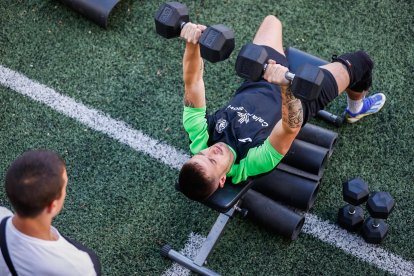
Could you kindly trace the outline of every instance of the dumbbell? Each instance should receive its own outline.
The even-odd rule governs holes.
[[[377,244],[383,241],[388,231],[388,226],[383,219],[387,219],[389,215],[393,209],[395,205],[395,201],[391,195],[387,192],[374,192],[369,198],[367,202],[367,209],[371,216],[364,223],[361,234],[365,241],[369,243],[373,243]]]
[[[235,45],[234,36],[234,31],[222,24],[219,24],[208,27],[202,34],[199,40],[201,57],[213,63],[227,59],[233,50]],[[176,2],[168,2],[161,5],[155,15],[155,20],[156,32],[163,37],[168,38],[179,37],[181,30],[186,23],[190,22],[189,17],[188,9],[186,5]]]
[[[369,196],[368,184],[359,178],[355,178],[350,180],[343,183],[343,197],[344,201],[350,203],[339,209],[338,216],[338,224],[349,231],[355,232],[360,228],[364,221],[363,209],[358,206],[367,200]]]
[[[285,76],[291,83],[291,90],[296,97],[307,101],[315,100],[319,95],[324,75],[320,68],[309,64],[304,64],[303,66],[299,67],[296,73],[287,72]],[[265,48],[261,46],[251,43],[244,45],[240,51],[236,60],[236,64],[235,68],[237,73],[240,77],[254,81],[260,80],[268,64],[269,57]]]

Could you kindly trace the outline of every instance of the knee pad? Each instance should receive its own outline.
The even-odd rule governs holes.
[[[347,87],[352,90],[358,92],[362,92],[370,87],[372,83],[372,71],[374,63],[368,55],[368,54],[363,51],[357,51],[357,52],[342,54],[344,55],[336,56],[336,55],[332,57],[332,62],[340,62],[345,65],[348,71],[350,79],[350,85]]]

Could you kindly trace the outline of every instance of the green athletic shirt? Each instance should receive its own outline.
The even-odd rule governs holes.
[[[244,157],[238,158],[236,151],[233,147],[229,145],[228,141],[223,141],[229,148],[233,152],[235,161],[226,175],[232,179],[232,183],[236,184],[246,180],[249,177],[254,176],[268,172],[275,168],[277,164],[281,161],[283,155],[279,154],[272,146],[269,141],[267,131],[265,140],[261,142],[257,145],[248,149]],[[184,107],[183,118],[183,122],[184,128],[188,134],[191,142],[190,145],[191,154],[196,154],[202,150],[208,148],[209,140],[211,141],[206,115],[206,107],[198,108]],[[248,114],[254,120],[256,119],[257,123],[264,125],[268,128],[271,127],[270,132],[275,122],[269,124],[256,115]],[[239,116],[240,108],[233,111]],[[226,109],[228,111],[232,111],[230,104]],[[273,121],[277,121],[277,116]],[[260,138],[260,134],[256,137]],[[264,126],[258,126],[262,128]]]

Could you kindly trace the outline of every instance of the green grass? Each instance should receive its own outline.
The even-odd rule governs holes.
[[[389,98],[383,110],[377,115],[339,129],[340,139],[325,174],[316,205],[310,212],[334,223],[337,209],[344,204],[341,197],[341,182],[358,175],[369,183],[371,190],[386,190],[395,197],[397,204],[389,219],[390,231],[381,247],[410,261],[414,261],[414,206],[412,202],[414,177],[413,123],[414,105],[412,100],[414,64],[413,23],[414,5],[409,1],[321,1],[314,3],[302,0],[282,1],[219,1],[185,1],[189,6],[192,20],[206,24],[225,23],[236,31],[236,49],[229,60],[218,64],[206,64],[205,78],[209,111],[224,105],[240,82],[233,68],[238,49],[251,40],[264,15],[275,14],[284,23],[284,45],[293,46],[325,59],[334,54],[360,49],[367,50],[376,62],[373,89],[383,91]],[[7,89],[0,87],[0,171],[4,172],[15,157],[29,148],[48,148],[58,151],[67,160],[70,184],[64,212],[56,219],[55,224],[60,231],[75,238],[96,250],[101,258],[105,275],[159,275],[172,263],[159,256],[159,245],[168,242],[178,249],[182,248],[191,230],[206,235],[217,214],[201,205],[184,199],[173,187],[177,172],[132,149]],[[181,60],[184,47],[182,41],[164,39],[155,34],[153,16],[160,2],[152,1],[123,1],[114,11],[108,30],[102,29],[55,0],[8,0],[0,2],[0,63],[87,105],[105,112],[154,138],[187,151],[188,140],[181,126],[182,92]],[[246,221],[234,218],[209,260],[209,266],[226,275],[260,275],[279,274],[308,275],[379,275],[383,272],[333,247],[304,234],[295,242],[288,242]],[[341,97],[330,106],[330,110],[339,113],[345,106],[345,98]],[[2,186],[0,192],[0,205],[9,206]],[[316,120],[311,122],[333,129],[328,125]]]
[[[102,261],[105,275],[159,275],[171,264],[159,255],[159,246],[167,242],[180,249],[192,231],[205,235],[215,219],[216,213],[194,202],[190,202],[174,191],[173,184],[176,177],[176,172],[148,157],[138,153],[101,134],[92,131],[68,118],[12,92],[7,89],[0,88],[0,95],[3,100],[2,108],[6,116],[1,120],[7,122],[0,133],[3,161],[0,168],[3,172],[17,154],[31,148],[48,148],[61,153],[67,162],[69,178],[68,193],[64,210],[55,220],[54,225],[63,233],[81,241],[86,245],[96,250]],[[344,262],[352,263],[363,273],[377,275],[383,273],[377,269],[347,255],[343,252],[306,235],[301,235],[300,242],[290,243],[249,222],[236,218],[226,230],[225,235],[208,262],[210,266],[224,274],[259,274],[275,271],[285,274],[289,273],[300,274],[304,271],[308,273],[324,274],[327,266],[318,268],[318,264],[323,260],[332,272]],[[2,186],[0,191],[3,195],[0,204],[10,207],[4,197],[4,190]],[[307,255],[310,250],[313,254]]]

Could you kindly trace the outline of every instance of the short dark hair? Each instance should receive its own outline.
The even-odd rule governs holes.
[[[215,179],[207,176],[203,167],[199,163],[189,161],[191,162],[187,162],[183,165],[179,174],[178,185],[179,190],[186,196],[191,199],[202,202],[206,200],[217,188]]]
[[[24,153],[13,162],[7,171],[5,179],[5,185],[6,193],[16,213],[23,217],[35,217],[42,212],[46,206],[56,199],[60,197],[64,183],[63,174],[65,167],[65,163],[63,159],[54,152],[47,150],[33,150]]]

